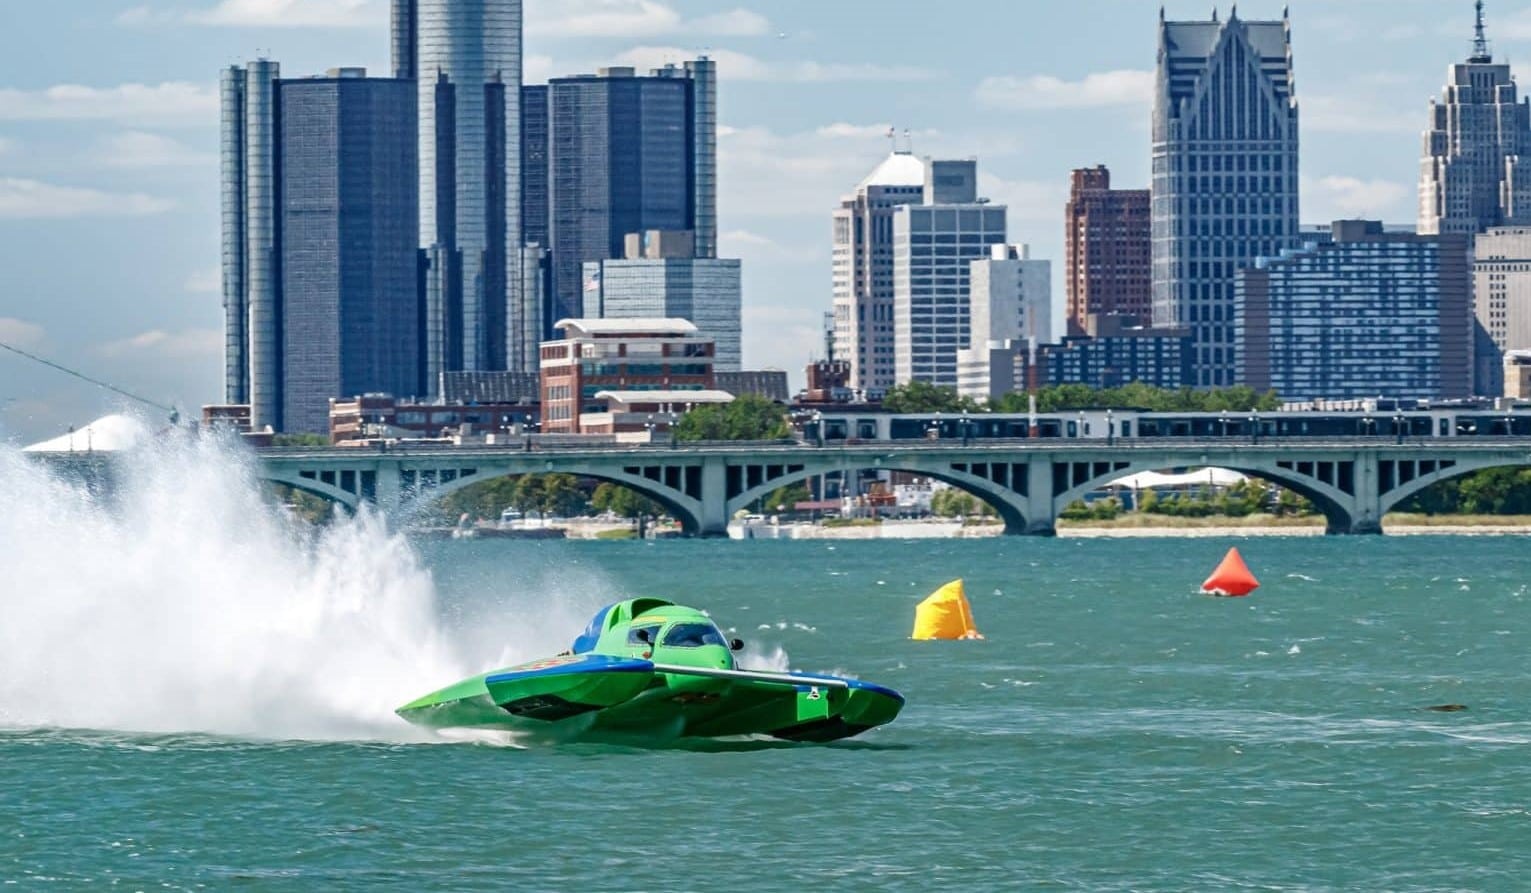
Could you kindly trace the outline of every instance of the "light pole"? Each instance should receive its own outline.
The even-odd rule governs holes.
[[[1405,428],[1405,417],[1400,413],[1395,415],[1394,419],[1395,435],[1395,442],[1401,444],[1404,442]]]
[[[1107,440],[1108,447],[1114,443],[1114,437],[1115,431],[1114,424],[1113,411],[1109,406],[1106,410]]]
[[[964,446],[970,445],[971,441],[970,420],[965,411],[959,419],[959,431],[962,438],[962,442]]]
[[[1249,418],[1250,424],[1250,435],[1252,444],[1257,444],[1259,435],[1259,417],[1257,413],[1252,413]]]

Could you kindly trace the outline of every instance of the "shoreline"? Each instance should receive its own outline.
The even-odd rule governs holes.
[[[1293,520],[1275,524],[1239,523],[1237,519],[1176,519],[1174,524],[1154,525],[1130,517],[1124,522],[1061,522],[1055,530],[1058,538],[1213,538],[1286,536],[1291,537],[1325,536],[1325,524],[1322,518]],[[810,522],[729,524],[730,539],[803,539],[852,540],[998,537],[1004,533],[1002,524],[970,524],[949,520],[888,520],[875,524],[828,527]],[[1384,536],[1446,535],[1467,536],[1531,536],[1531,517],[1511,515],[1499,520],[1490,516],[1460,516],[1454,521],[1442,516],[1432,517],[1404,515],[1383,517]]]

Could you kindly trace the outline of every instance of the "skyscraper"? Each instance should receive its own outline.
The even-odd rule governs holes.
[[[1065,287],[1069,335],[1084,334],[1088,315],[1131,315],[1146,323],[1152,314],[1150,190],[1112,190],[1109,170],[1104,165],[1072,171],[1070,196],[1065,211]]]
[[[832,296],[834,358],[851,364],[850,388],[879,392],[895,385],[893,314],[893,217],[896,207],[923,201],[925,174],[924,163],[910,151],[892,151],[833,211]]]
[[[1450,65],[1441,101],[1432,100],[1430,126],[1425,133],[1421,169],[1418,232],[1422,234],[1457,233],[1472,236],[1491,226],[1531,223],[1531,168],[1522,156],[1531,151],[1531,104],[1519,98],[1509,63],[1494,63],[1485,35],[1482,0],[1478,0],[1474,46],[1467,62]]]
[[[977,196],[977,162],[972,160],[926,160],[922,203],[895,207],[892,217],[893,342],[895,379],[899,383],[918,381],[954,389],[958,385],[957,353],[970,343],[969,292],[972,261],[990,257],[991,247],[1006,242],[1006,207],[989,204]]]
[[[510,311],[521,286],[521,152],[522,6],[520,0],[393,0],[391,6],[394,73],[417,80],[419,128],[419,242],[423,252],[427,382],[435,382],[442,371],[503,369],[520,345],[511,345]]]
[[[1504,395],[1504,359],[1507,354],[1531,350],[1531,227],[1495,227],[1477,235],[1474,240],[1473,287],[1475,319],[1474,368],[1475,394],[1483,396]]]
[[[224,290],[227,347],[226,400],[251,404],[252,425],[283,431],[325,431],[329,398],[375,390],[410,396],[421,391],[420,342],[417,279],[417,156],[415,92],[410,80],[366,78],[362,69],[335,69],[323,77],[282,80],[275,62],[261,60],[222,73]]]
[[[697,257],[716,256],[715,101],[714,62],[702,57],[681,67],[667,66],[640,77],[631,67],[604,68],[597,74],[554,79],[547,87],[547,244],[552,256],[551,296],[543,324],[548,338],[558,319],[582,317],[583,267],[588,262],[623,257],[625,235],[649,230],[694,231]]]
[[[1153,124],[1152,214],[1154,326],[1189,326],[1193,336],[1192,383],[1197,386],[1227,386],[1235,381],[1234,290],[1237,270],[1261,256],[1273,256],[1293,244],[1298,231],[1298,110],[1295,98],[1289,21],[1244,21],[1234,13],[1225,21],[1168,22],[1161,11]]]

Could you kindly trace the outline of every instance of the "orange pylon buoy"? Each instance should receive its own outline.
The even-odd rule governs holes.
[[[1209,594],[1223,596],[1246,596],[1260,585],[1243,560],[1237,548],[1232,546],[1217,567],[1202,585],[1202,591]]]

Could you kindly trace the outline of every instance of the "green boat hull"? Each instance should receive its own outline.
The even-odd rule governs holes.
[[[764,735],[794,741],[824,742],[848,737],[894,720],[905,700],[894,690],[858,680],[826,675],[738,669],[731,653],[743,644],[725,639],[705,613],[660,599],[642,598],[612,604],[597,614],[569,651],[561,655],[475,676],[406,704],[396,712],[407,721],[430,729],[477,729],[552,736],[560,739],[613,736],[659,739]]]
[[[825,742],[847,737],[894,720],[903,705],[902,697],[891,690],[859,681],[804,675],[766,682],[745,674],[732,678],[668,672],[645,660],[591,655],[535,662],[475,676],[399,708],[399,715],[412,723],[432,729],[466,728],[567,737],[610,735],[672,738],[764,735],[794,741]]]

